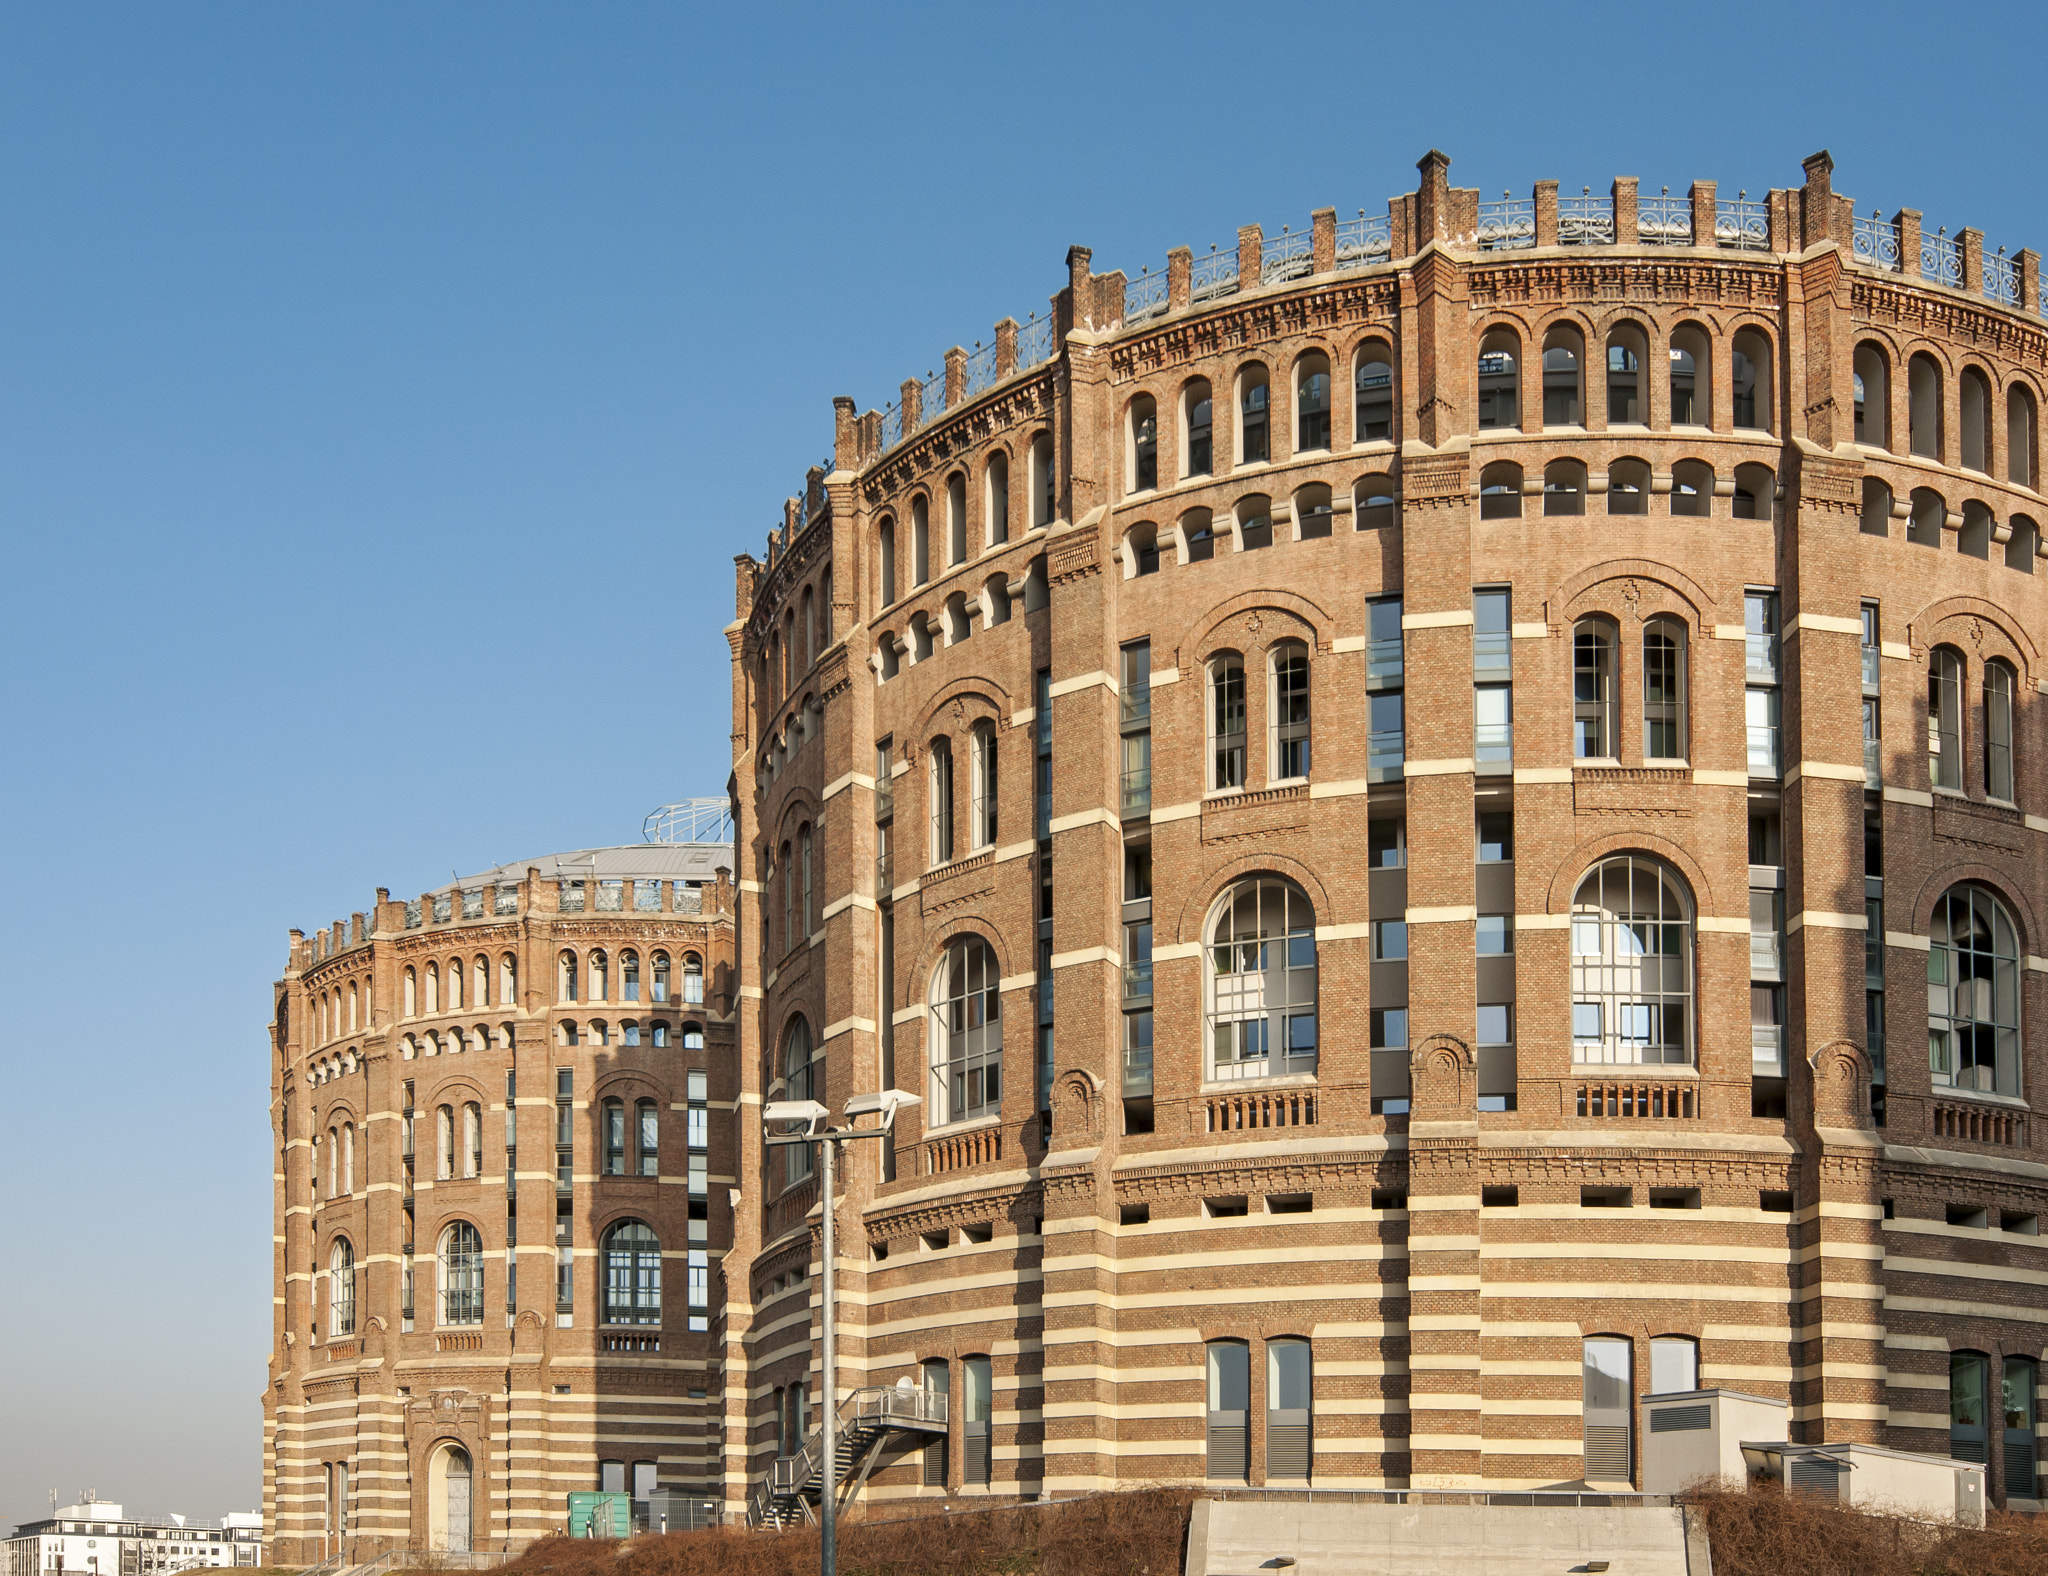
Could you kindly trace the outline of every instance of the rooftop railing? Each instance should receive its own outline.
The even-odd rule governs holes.
[[[947,404],[946,391],[946,374],[943,369],[935,373],[929,372],[920,389],[920,426],[927,425],[943,414]]]
[[[1637,225],[1638,234],[1642,244],[1655,245],[1688,246],[1692,244],[1692,205],[1689,197],[1672,197],[1666,186],[1657,197],[1639,197]]]
[[[1749,200],[1743,189],[1735,200],[1716,200],[1715,245],[1726,249],[1770,251],[1769,208],[1765,202]]]
[[[1854,218],[1852,255],[1856,260],[1886,271],[1897,272],[1901,269],[1897,227],[1886,221],[1875,211],[1867,218],[1859,216]]]
[[[997,374],[997,346],[993,343],[983,347],[978,341],[976,348],[966,359],[963,369],[963,398],[972,398],[994,384]]]
[[[1200,302],[1234,293],[1239,287],[1239,258],[1235,252],[1218,252],[1213,246],[1208,255],[1193,260],[1191,271],[1191,301]]]
[[[1534,198],[1517,199],[1505,192],[1498,202],[1479,203],[1477,237],[1480,248],[1487,251],[1529,248],[1535,245],[1536,230]]]
[[[1947,237],[1945,226],[1933,236],[1922,234],[1919,266],[1921,278],[1952,287],[1961,287],[1964,278],[1962,252],[1958,242]]]
[[[1136,279],[1129,282],[1126,288],[1124,318],[1126,322],[1137,322],[1165,312],[1169,305],[1169,279],[1166,273],[1152,273],[1148,268]]]
[[[1558,238],[1561,245],[1613,245],[1615,238],[1613,201],[1610,196],[1593,196],[1587,186],[1578,197],[1559,198]]]
[[[1052,319],[1048,316],[1042,319],[1033,313],[1032,318],[1018,329],[1017,364],[1020,370],[1028,369],[1051,359],[1055,349]]]
[[[1986,297],[2005,305],[2017,307],[2021,299],[2021,278],[2018,260],[2006,257],[2002,246],[1997,255],[1983,257],[1983,292]]]
[[[1368,266],[1388,260],[1392,254],[1391,216],[1384,214],[1369,218],[1362,209],[1356,219],[1346,220],[1336,226],[1335,241],[1336,266],[1340,271]]]
[[[1282,234],[1263,245],[1261,282],[1267,284],[1308,276],[1313,270],[1313,235],[1311,231],[1294,232],[1284,225]]]

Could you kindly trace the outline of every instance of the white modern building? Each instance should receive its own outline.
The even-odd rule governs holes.
[[[5,1576],[159,1576],[206,1567],[258,1567],[264,1563],[261,1511],[228,1513],[217,1523],[191,1520],[181,1516],[129,1517],[121,1504],[90,1499],[54,1509],[50,1518],[21,1524],[5,1542]]]

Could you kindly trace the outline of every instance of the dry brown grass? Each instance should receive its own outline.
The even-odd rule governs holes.
[[[893,1519],[843,1519],[838,1531],[839,1566],[844,1576],[1179,1576],[1192,1490],[1149,1490],[1004,1509],[938,1512]],[[623,1543],[552,1538],[537,1543],[504,1569],[507,1576],[811,1576],[819,1568],[818,1530],[807,1527],[770,1534],[731,1528],[640,1537]]]
[[[1984,1530],[1937,1526],[1782,1493],[1775,1483],[1759,1482],[1744,1490],[1701,1489],[1683,1497],[1705,1516],[1715,1576],[2048,1576],[2048,1518],[1992,1512]]]

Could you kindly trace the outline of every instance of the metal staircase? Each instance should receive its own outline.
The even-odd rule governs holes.
[[[880,1442],[893,1430],[943,1439],[947,1429],[947,1395],[929,1395],[919,1388],[896,1386],[857,1389],[845,1397],[838,1409],[835,1476],[841,1505],[853,1500],[881,1453]],[[781,1528],[814,1519],[813,1510],[821,1501],[824,1478],[824,1430],[820,1428],[807,1437],[797,1452],[773,1461],[768,1478],[753,1489],[748,1506],[749,1525],[759,1528]]]

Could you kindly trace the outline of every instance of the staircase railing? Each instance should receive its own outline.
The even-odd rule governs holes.
[[[890,1427],[944,1428],[948,1419],[948,1396],[900,1386],[863,1387],[848,1393],[838,1405],[836,1433],[840,1441],[840,1469],[852,1464],[845,1443],[850,1434]],[[795,1452],[772,1461],[767,1479],[749,1497],[749,1521],[757,1526],[769,1516],[777,1499],[796,1495],[808,1501],[814,1482],[822,1488],[824,1445],[822,1425],[807,1436]]]

